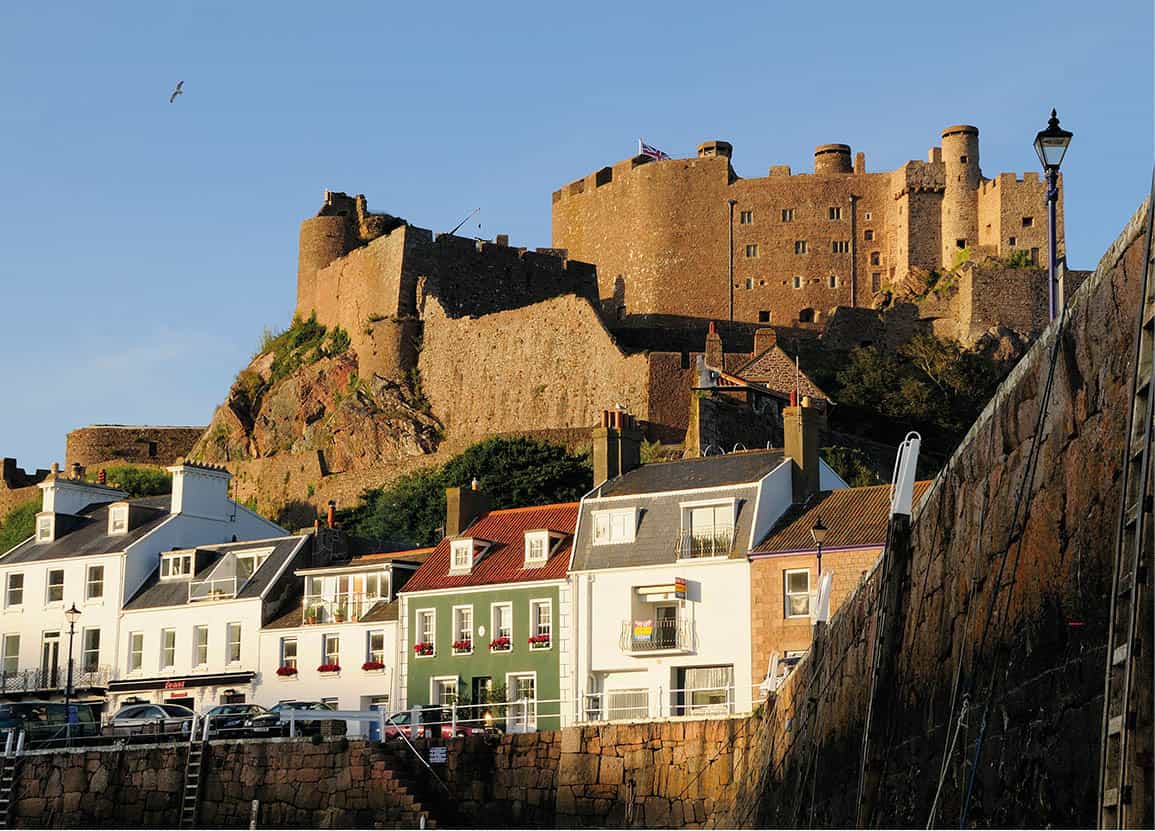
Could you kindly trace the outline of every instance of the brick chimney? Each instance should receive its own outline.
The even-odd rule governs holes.
[[[640,454],[642,435],[633,416],[621,410],[602,411],[600,426],[592,431],[593,447],[594,482],[596,486],[636,468],[640,465]]]
[[[810,495],[819,490],[819,467],[820,415],[818,410],[810,405],[809,396],[804,396],[800,406],[790,406],[783,409],[784,433],[784,454],[793,460],[793,502],[802,502]]]
[[[761,328],[755,331],[754,340],[754,354],[759,355],[776,346],[777,339],[776,330],[772,328]]]
[[[706,338],[705,349],[705,360],[708,367],[719,369],[724,369],[723,346],[721,336],[717,333],[715,323],[711,320]]]
[[[490,509],[490,501],[488,495],[480,490],[478,480],[474,479],[469,488],[451,487],[446,489],[446,518],[445,537],[455,537],[461,535],[470,524]]]

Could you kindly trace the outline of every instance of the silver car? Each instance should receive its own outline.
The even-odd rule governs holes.
[[[171,704],[130,704],[124,706],[110,718],[104,730],[104,735],[121,736],[188,734],[196,719],[195,713],[187,707]]]

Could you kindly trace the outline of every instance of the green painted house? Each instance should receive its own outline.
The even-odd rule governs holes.
[[[448,496],[447,535],[408,582],[400,596],[403,646],[401,687],[405,695],[404,706],[438,705],[451,710],[458,723],[481,723],[488,717],[509,733],[558,728],[561,714],[560,653],[566,639],[559,626],[561,605],[568,602],[567,574],[579,504],[575,503],[487,511],[482,493],[450,489]]]

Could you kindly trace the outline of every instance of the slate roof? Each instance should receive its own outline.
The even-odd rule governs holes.
[[[426,561],[401,589],[402,593],[507,583],[515,583],[562,579],[566,576],[577,518],[579,503],[558,504],[491,511],[474,522],[461,536],[487,540],[493,543],[468,575],[449,575],[451,539],[447,538],[440,542]],[[544,565],[532,568],[524,568],[524,534],[528,531],[547,529],[567,535],[556,547]]]
[[[813,495],[804,504],[792,506],[778,521],[763,541],[756,545],[751,554],[778,554],[802,551],[811,552],[816,548],[810,531],[820,516],[828,531],[823,547],[824,551],[848,548],[885,545],[889,514],[890,484],[819,492]],[[914,502],[918,501],[930,486],[931,481],[918,481],[914,487]]]
[[[159,564],[135,595],[125,605],[125,611],[141,609],[191,605],[188,600],[188,589],[190,582],[204,579],[229,552],[242,553],[246,551],[268,548],[272,543],[273,549],[262,564],[236,595],[236,599],[260,598],[274,581],[285,563],[293,557],[308,539],[307,534],[262,540],[235,542],[199,547],[195,551],[208,551],[218,554],[210,562],[189,579],[159,580]],[[211,603],[211,601],[198,601],[198,603]]]
[[[0,566],[72,557],[92,556],[120,552],[150,532],[170,516],[171,495],[164,495],[127,500],[130,504],[151,509],[155,514],[124,535],[108,535],[108,512],[110,503],[86,506],[77,516],[77,524],[67,533],[52,542],[38,543],[32,538],[17,546],[0,559]]]
[[[263,625],[261,629],[280,629],[295,628],[301,626],[303,622],[303,610],[301,604],[297,602],[281,616]]]
[[[606,497],[678,491],[756,482],[782,463],[784,456],[780,450],[742,452],[644,465],[605,483],[597,490],[595,497]]]
[[[399,618],[399,600],[395,599],[388,602],[379,602],[360,618],[358,622],[384,622],[397,621]]]
[[[757,382],[778,393],[788,395],[795,389],[796,367],[794,359],[777,346],[771,346],[732,373],[745,379]],[[801,370],[797,374],[797,384],[802,394],[830,401],[829,396]]]

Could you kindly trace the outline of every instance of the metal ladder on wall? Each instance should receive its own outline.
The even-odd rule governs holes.
[[[1153,798],[1151,787],[1153,650],[1155,634],[1153,630],[1151,576],[1155,531],[1152,521],[1152,445],[1155,374],[1155,267],[1152,262],[1152,236],[1155,229],[1155,174],[1146,225],[1146,241],[1131,387],[1132,392],[1122,479],[1124,485],[1116,543],[1108,635],[1100,757],[1098,827],[1102,828],[1151,827]]]
[[[203,720],[203,726],[195,723],[191,726],[185,767],[184,784],[181,795],[180,828],[184,829],[196,827],[203,759],[208,737],[208,718]]]
[[[6,736],[2,762],[0,762],[0,828],[9,828],[13,797],[16,781],[17,769],[24,749],[25,735],[23,731],[16,733],[9,731]]]

